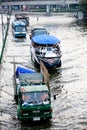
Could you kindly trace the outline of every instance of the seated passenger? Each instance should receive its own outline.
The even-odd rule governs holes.
[[[48,99],[48,94],[45,93],[40,97],[41,101],[47,101]]]
[[[22,97],[22,103],[23,101],[22,106],[30,104],[28,103],[30,100],[30,95],[27,95],[23,94]]]

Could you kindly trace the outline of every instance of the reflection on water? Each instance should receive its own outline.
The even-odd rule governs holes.
[[[87,20],[83,21],[77,21],[70,23],[70,27],[71,26],[74,28],[79,30],[80,32],[84,32],[84,36],[85,34],[86,33],[87,35],[86,31],[87,33]]]
[[[51,121],[41,121],[39,122],[29,122],[31,123],[27,122],[23,122],[21,123],[21,127],[22,127],[24,128],[20,130],[22,130],[26,129],[31,130],[32,127],[32,130],[44,129],[48,130],[51,126]]]
[[[0,122],[1,120],[0,126],[0,130],[9,130],[7,129],[16,130],[39,130],[37,129],[44,130],[76,130],[86,130],[87,128],[87,59],[86,61],[87,55],[87,22],[85,21],[77,21],[73,16],[73,14],[62,14],[54,16],[47,17],[43,16],[39,16],[39,20],[37,22],[36,17],[37,16],[30,16],[31,26],[35,25],[44,26],[49,30],[50,34],[55,36],[59,38],[61,41],[62,59],[61,57],[62,62],[62,66],[59,68],[49,70],[50,74],[50,85],[52,98],[53,116],[52,120],[48,122],[41,122],[29,123],[31,122],[23,123],[19,122],[17,118],[16,106],[13,98],[14,92],[13,85],[14,87],[12,76],[13,78],[13,72],[14,68],[12,63],[14,58],[13,58],[15,55],[15,59],[20,65],[21,61],[23,64],[32,68],[34,68],[31,61],[30,55],[29,48],[28,44],[30,44],[29,37],[28,35],[27,38],[24,42],[23,44],[23,41],[18,42],[14,40],[13,39],[11,29],[10,27],[7,43],[3,61],[1,75],[0,73],[2,90],[1,93],[1,99],[0,103],[1,113]],[[56,94],[56,100],[53,100],[53,95]]]

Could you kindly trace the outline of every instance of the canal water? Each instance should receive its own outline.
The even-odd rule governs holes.
[[[49,16],[42,15],[44,16],[38,15],[39,16],[34,15],[30,15],[30,26],[28,29],[27,36],[26,40],[21,39],[23,40],[14,39],[12,35],[11,23],[14,18],[14,16],[11,17],[10,27],[9,31],[6,45],[3,59],[2,63],[2,67],[0,71],[0,78],[1,82],[0,93],[0,130],[54,130],[87,130],[87,23],[85,22],[79,21],[73,17],[73,14],[62,13],[62,14],[53,15],[48,17]],[[34,26],[39,26],[43,26],[47,28],[50,34],[55,36],[61,40],[62,62],[62,66],[59,68],[55,68],[57,69],[50,70],[50,84],[52,99],[53,115],[52,119],[48,122],[38,122],[32,123],[28,122],[26,123],[22,123],[18,121],[17,116],[16,105],[13,97],[14,93],[14,88],[13,90],[14,84],[13,80],[14,70],[14,66],[13,64],[15,63],[20,65],[21,64],[35,69],[31,61],[29,48],[30,42],[29,36],[31,27]],[[53,95],[56,94],[56,100],[53,100]],[[38,21],[37,19],[38,16]]]

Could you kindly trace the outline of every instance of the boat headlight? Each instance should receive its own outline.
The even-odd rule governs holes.
[[[45,115],[49,114],[51,112],[44,112]]]

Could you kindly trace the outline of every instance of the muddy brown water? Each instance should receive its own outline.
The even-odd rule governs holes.
[[[28,29],[27,36],[26,40],[18,40],[13,38],[12,34],[11,23],[14,18],[14,16],[11,17],[10,27],[7,39],[2,65],[0,72],[0,85],[1,83],[0,92],[0,130],[54,130],[87,130],[87,22],[77,21],[73,16],[73,14],[67,14],[63,13],[65,14],[53,15],[49,17],[45,16],[38,16],[38,22],[37,20],[37,16],[30,16],[30,26]],[[26,123],[22,123],[17,119],[17,115],[16,106],[13,95],[14,95],[14,91],[13,87],[14,87],[13,79],[14,69],[13,65],[14,59],[17,64],[21,64],[29,67],[35,69],[31,61],[29,47],[30,42],[29,37],[30,28],[33,26],[37,26],[37,25],[46,27],[48,30],[50,34],[55,36],[61,40],[62,62],[62,66],[59,68],[50,71],[50,76],[51,80],[50,81],[51,95],[55,94],[56,92],[57,96],[55,101],[52,97],[53,116],[52,119],[48,122],[38,122],[32,123],[28,122]]]

